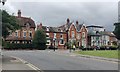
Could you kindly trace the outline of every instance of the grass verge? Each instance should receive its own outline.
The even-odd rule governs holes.
[[[119,56],[118,52],[118,50],[99,50],[95,51],[96,50],[92,51],[77,51],[74,53],[85,55],[96,56],[108,58],[113,58],[118,59],[118,54]],[[120,52],[120,51],[119,51],[119,52]],[[120,58],[120,57],[119,57],[119,58]]]

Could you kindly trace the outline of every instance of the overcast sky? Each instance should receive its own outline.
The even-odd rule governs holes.
[[[33,2],[27,1],[15,2],[15,0],[10,0],[12,1],[7,1],[4,7],[4,9],[6,9],[10,14],[14,13],[16,16],[17,14],[18,9],[20,9],[22,13],[22,16],[24,16],[30,17],[34,20],[36,24],[39,24],[41,21],[43,25],[52,26],[59,26],[65,24],[67,18],[70,18],[70,21],[74,21],[74,23],[77,19],[79,22],[79,23],[83,23],[83,22],[87,25],[101,25],[105,27],[108,31],[112,31],[114,28],[113,23],[117,22],[118,18],[118,3],[117,1],[115,2],[110,1],[112,2],[105,1],[107,2],[102,1],[104,2],[91,1],[83,2],[78,2],[76,1],[78,0],[74,0],[77,2],[68,2],[69,1],[63,2],[46,2],[48,1],[44,2],[30,0]]]

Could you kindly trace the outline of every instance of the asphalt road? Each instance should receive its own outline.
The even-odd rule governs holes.
[[[44,70],[118,70],[118,63],[106,61],[98,60],[87,58],[75,56],[74,54],[72,55],[68,53],[61,52],[57,52],[46,50],[44,51],[4,51],[3,54],[9,56],[13,56],[18,57],[26,61],[27,61],[32,64],[39,68],[39,69]]]

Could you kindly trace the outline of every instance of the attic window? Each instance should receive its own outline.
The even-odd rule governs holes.
[[[32,24],[29,23],[26,23],[25,26],[28,27]]]
[[[47,26],[47,31],[49,31],[49,28]]]

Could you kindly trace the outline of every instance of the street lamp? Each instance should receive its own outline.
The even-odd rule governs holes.
[[[53,37],[54,48],[54,52],[55,50],[55,39]]]
[[[7,0],[0,0],[0,4],[1,3],[4,5]]]
[[[0,8],[2,13],[2,5],[4,5],[7,0],[0,0],[0,5],[1,5],[1,8]],[[0,45],[0,53],[1,55],[4,55],[2,54],[2,42],[1,42],[1,45]],[[0,34],[0,37],[1,39],[4,39],[2,38],[2,34]],[[1,21],[0,27],[2,27],[2,21]],[[1,20],[2,20],[2,17],[0,17]],[[2,33],[2,32],[0,32],[0,33]],[[1,31],[3,31],[1,30]],[[3,41],[1,40],[1,41]],[[1,28],[2,29],[2,28]]]

